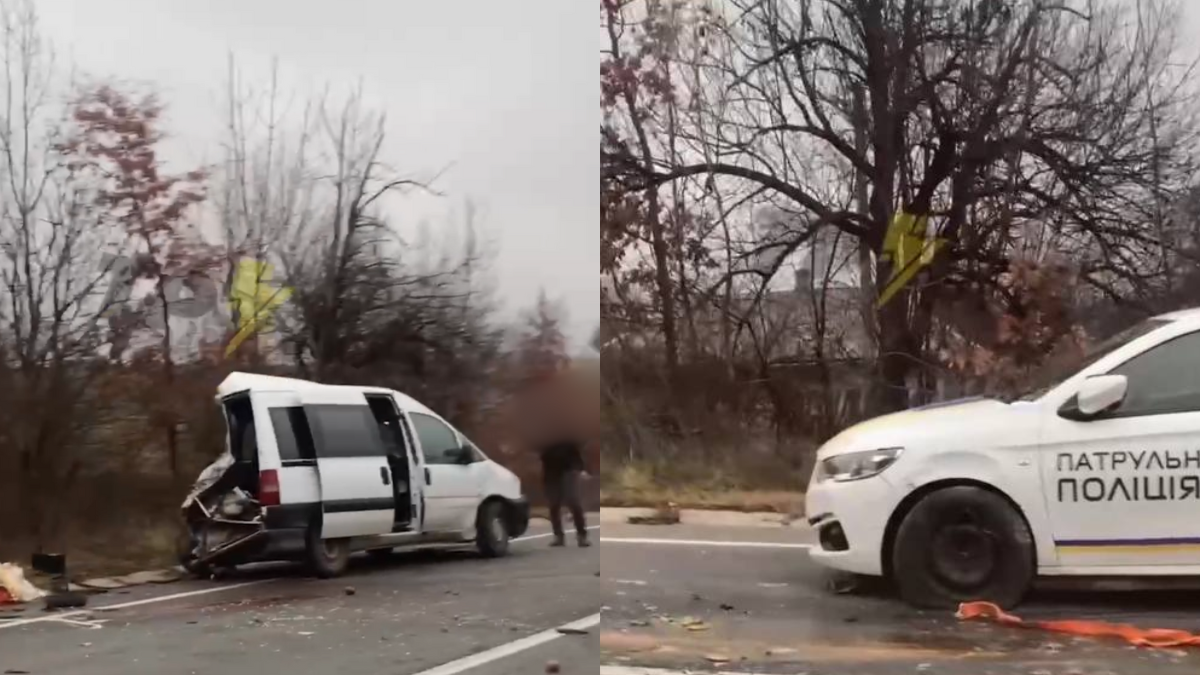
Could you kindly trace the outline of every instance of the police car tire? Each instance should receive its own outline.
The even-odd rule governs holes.
[[[476,524],[476,547],[483,556],[489,558],[503,557],[508,554],[510,537],[504,506],[500,501],[492,500],[484,503],[480,506]],[[498,535],[502,532],[503,536]]]
[[[349,557],[349,541],[344,539],[321,539],[319,526],[315,524],[308,529],[306,540],[306,554],[308,565],[314,575],[320,578],[330,578],[339,576],[344,573],[348,565]]]
[[[1022,516],[1000,495],[985,489],[967,486],[957,486],[942,489],[925,496],[906,515],[898,530],[892,556],[892,573],[900,596],[911,605],[930,608],[955,608],[961,601],[986,600],[1007,608],[1017,605],[1027,592],[1036,573],[1035,551],[1032,535]],[[985,581],[972,592],[966,592],[949,586],[939,579],[932,567],[933,544],[940,517],[948,513],[968,508],[981,519],[981,525],[992,535],[992,568]]]

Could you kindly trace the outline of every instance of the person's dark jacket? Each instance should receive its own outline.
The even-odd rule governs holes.
[[[585,467],[582,454],[582,448],[579,442],[571,440],[562,440],[546,444],[540,451],[544,476],[560,476],[570,471],[584,471]]]

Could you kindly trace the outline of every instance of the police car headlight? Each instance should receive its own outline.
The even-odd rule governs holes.
[[[902,452],[902,448],[885,448],[877,450],[848,453],[827,458],[821,461],[819,465],[819,480],[832,480],[836,482],[842,482],[858,480],[868,478],[879,474],[898,459]]]

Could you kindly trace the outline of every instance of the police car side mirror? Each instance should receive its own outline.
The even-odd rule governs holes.
[[[1119,405],[1125,398],[1128,383],[1126,376],[1109,374],[1090,377],[1085,380],[1076,395],[1066,402],[1059,410],[1059,415],[1067,419],[1082,421],[1093,419]]]

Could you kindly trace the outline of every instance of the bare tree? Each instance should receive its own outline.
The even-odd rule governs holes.
[[[929,270],[879,310],[880,408],[902,408],[940,306],[978,286],[992,284],[1007,267],[1016,242],[1042,241],[1043,249],[1070,250],[1088,284],[1113,298],[1150,283],[1145,263],[1162,255],[1161,237],[1147,211],[1176,194],[1190,179],[1195,127],[1186,109],[1190,68],[1176,67],[1176,23],[1160,3],[1131,31],[1124,21],[1132,10],[1106,2],[935,2],[923,0],[770,0],[766,2],[733,1],[705,18],[706,29],[730,42],[729,58],[706,58],[695,90],[726,90],[721,124],[695,113],[677,133],[693,149],[685,161],[671,162],[665,153],[643,152],[639,135],[606,139],[601,149],[605,178],[632,194],[691,177],[703,177],[715,190],[760,189],[791,205],[798,225],[769,241],[777,264],[755,273],[769,278],[817,229],[832,227],[868,247],[874,260],[874,278],[886,282],[896,271],[881,247],[892,215],[899,210],[932,216],[937,235],[950,243]],[[866,210],[855,206],[853,173],[865,177]],[[863,115],[853,105],[858,91],[863,92]],[[865,143],[856,143],[855,133],[866,124]],[[666,146],[668,139],[647,139],[651,148]]]
[[[56,105],[66,83],[58,75],[51,49],[43,38],[33,6],[27,2],[0,3],[0,40],[4,54],[0,102],[0,474],[7,479],[0,493],[20,504],[29,535],[37,546],[47,545],[55,536],[62,517],[59,496],[77,480],[82,464],[78,451],[81,438],[94,419],[88,399],[90,385],[103,368],[95,357],[108,342],[102,324],[103,303],[99,297],[108,283],[108,264],[102,253],[120,243],[124,233],[104,225],[90,208],[93,189],[64,154],[61,143],[68,128],[63,109]]]

